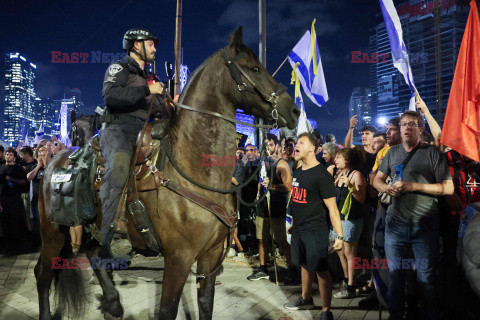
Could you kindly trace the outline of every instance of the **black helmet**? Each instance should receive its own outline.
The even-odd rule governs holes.
[[[125,34],[123,38],[123,49],[128,52],[128,51],[132,49],[133,46],[135,41],[153,40],[154,41],[154,45],[157,46],[160,42],[159,38],[155,37],[150,31],[144,28],[134,28],[129,30],[125,33]]]

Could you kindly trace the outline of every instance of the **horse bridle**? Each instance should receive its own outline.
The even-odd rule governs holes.
[[[236,61],[240,60],[246,55],[243,51],[233,58],[230,57],[225,48],[221,50],[226,62],[228,68],[232,77],[236,83],[238,89],[241,94],[244,110],[247,114],[251,114],[251,109],[247,102],[247,92],[259,95],[261,97],[267,102],[271,104],[271,118],[275,121],[274,128],[277,129],[278,127],[278,116],[277,103],[280,95],[285,91],[286,91],[286,87],[281,84],[279,84],[277,91],[270,94],[266,94],[264,90],[257,85],[254,80],[245,73],[236,63]],[[242,75],[251,86],[250,88],[242,79]]]
[[[280,96],[286,89],[285,85],[280,84],[276,92],[267,95],[264,90],[257,85],[235,62],[245,57],[244,51],[233,58],[230,58],[225,48],[221,50],[224,56],[226,63],[232,77],[236,83],[238,89],[241,94],[244,110],[247,114],[251,114],[251,108],[248,106],[246,93],[248,92],[258,95],[271,105],[270,117],[275,121],[274,125],[252,124],[236,120],[235,118],[228,117],[216,112],[205,110],[203,110],[185,105],[177,102],[171,102],[177,107],[188,110],[211,115],[225,120],[234,123],[262,129],[278,129],[278,118],[279,116],[277,108],[277,103]],[[250,85],[249,87],[242,79],[242,75]]]

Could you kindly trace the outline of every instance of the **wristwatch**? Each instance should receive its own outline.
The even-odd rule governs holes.
[[[336,239],[344,241],[344,237],[342,236],[338,236],[337,234]]]

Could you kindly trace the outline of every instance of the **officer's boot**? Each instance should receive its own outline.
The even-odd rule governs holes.
[[[120,212],[116,214],[114,221],[116,227],[110,247],[111,247],[111,251],[113,256],[118,257],[130,256],[132,252],[132,246],[128,234],[127,220],[125,210],[125,204]]]

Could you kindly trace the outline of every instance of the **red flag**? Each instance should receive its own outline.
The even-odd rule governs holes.
[[[451,89],[441,136],[441,143],[474,160],[480,163],[480,24],[477,6],[475,0],[470,1],[471,7],[460,50]]]

